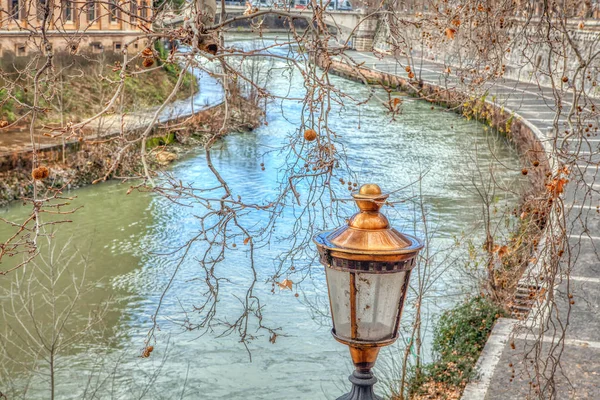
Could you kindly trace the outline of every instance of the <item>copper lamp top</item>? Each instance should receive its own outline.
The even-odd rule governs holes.
[[[417,252],[424,246],[419,240],[411,236],[403,234],[390,227],[388,219],[379,211],[384,204],[389,195],[383,194],[380,187],[375,184],[364,184],[353,196],[360,211],[351,217],[348,224],[332,231],[322,232],[315,236],[314,241],[318,246],[336,253],[338,257],[350,259],[359,259],[366,255],[373,257],[381,256],[383,260],[391,261],[398,256],[404,257]]]

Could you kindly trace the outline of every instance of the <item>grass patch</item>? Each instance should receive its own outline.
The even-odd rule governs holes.
[[[108,52],[96,55],[72,55],[58,52],[54,58],[54,69],[48,70],[39,80],[40,103],[39,107],[44,111],[38,114],[39,122],[51,125],[61,123],[78,122],[103,110],[106,104],[113,96],[119,84],[121,55]],[[111,112],[135,112],[159,105],[166,101],[176,84],[181,68],[175,63],[162,63],[159,59],[155,60],[163,68],[143,68],[141,59],[129,66],[126,73],[124,89]],[[0,68],[4,73],[0,80],[0,118],[11,123],[28,113],[33,102],[33,81],[35,68],[28,70],[28,73],[21,73],[31,59],[27,57],[7,57],[0,61]],[[186,73],[174,100],[186,98],[196,93],[198,87],[195,75]],[[161,57],[167,55],[166,49],[162,48]],[[26,125],[29,120],[27,116],[21,121]]]
[[[166,146],[171,144],[175,142],[175,134],[173,133],[169,133],[164,136],[160,136],[149,138],[146,143],[146,148],[151,149],[160,146]]]

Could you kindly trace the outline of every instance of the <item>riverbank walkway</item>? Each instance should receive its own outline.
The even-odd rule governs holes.
[[[598,172],[600,137],[595,136],[594,128],[599,127],[596,120],[590,129],[591,137],[574,138],[565,152],[559,155],[562,162],[574,161],[571,176],[564,195],[565,227],[569,240],[569,249],[563,257],[570,257],[572,267],[569,276],[556,277],[558,284],[546,295],[555,305],[552,312],[544,313],[533,309],[527,322],[501,318],[496,325],[479,361],[480,373],[479,379],[468,386],[463,395],[464,400],[487,400],[536,398],[537,383],[530,374],[536,364],[542,376],[550,376],[553,370],[557,399],[600,399],[600,210],[600,178]],[[486,98],[504,109],[515,112],[534,132],[547,149],[551,149],[556,136],[553,128],[556,114],[555,97],[551,88],[542,87],[533,82],[526,82],[509,79],[500,79],[484,84],[483,90],[488,93]],[[461,92],[470,94],[468,87],[460,82],[454,73],[447,75],[443,65],[419,60],[413,68],[415,74],[425,82],[444,88],[454,88]],[[374,71],[407,78],[407,73],[392,56],[377,57],[370,53],[347,52],[356,63]],[[537,355],[529,352],[535,342],[539,344],[537,358],[543,360],[551,348],[562,354],[559,365],[534,363]],[[570,106],[572,93],[563,93],[563,114],[558,120],[560,133],[566,129],[564,115]],[[540,333],[536,318],[548,318],[550,329]]]

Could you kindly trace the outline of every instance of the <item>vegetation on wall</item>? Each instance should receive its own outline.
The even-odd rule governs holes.
[[[114,92],[119,82],[119,55],[107,52],[96,56],[57,54],[55,60],[57,67],[48,73],[47,79],[52,85],[43,83],[41,105],[45,112],[38,117],[46,124],[63,124],[71,121],[76,122],[100,112]],[[124,90],[120,100],[113,111],[134,112],[162,104],[167,99],[174,87],[181,69],[176,64],[163,63],[161,69],[158,65],[143,67],[141,58],[133,67],[126,78]],[[12,123],[23,117],[23,123],[27,122],[26,108],[18,103],[33,104],[33,92],[27,89],[32,87],[33,76],[24,74],[17,81],[16,85],[11,92],[14,97],[7,97],[7,90],[0,90],[0,119]],[[30,59],[21,57],[17,58],[3,57],[0,67],[4,73],[0,78],[0,86],[4,86],[5,82],[14,77]],[[176,99],[186,98],[198,91],[195,77],[190,73],[186,73],[180,89],[176,95]]]
[[[476,374],[475,365],[495,322],[499,317],[506,316],[506,312],[486,297],[478,296],[469,299],[455,307],[444,312],[434,330],[433,347],[433,361],[414,371],[409,384],[410,399],[458,399],[467,383]]]

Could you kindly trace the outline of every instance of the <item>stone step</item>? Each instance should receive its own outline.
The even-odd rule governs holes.
[[[509,311],[513,318],[522,320],[526,318],[538,298],[542,293],[540,286],[524,282],[520,282],[517,286],[515,295],[509,307]]]

